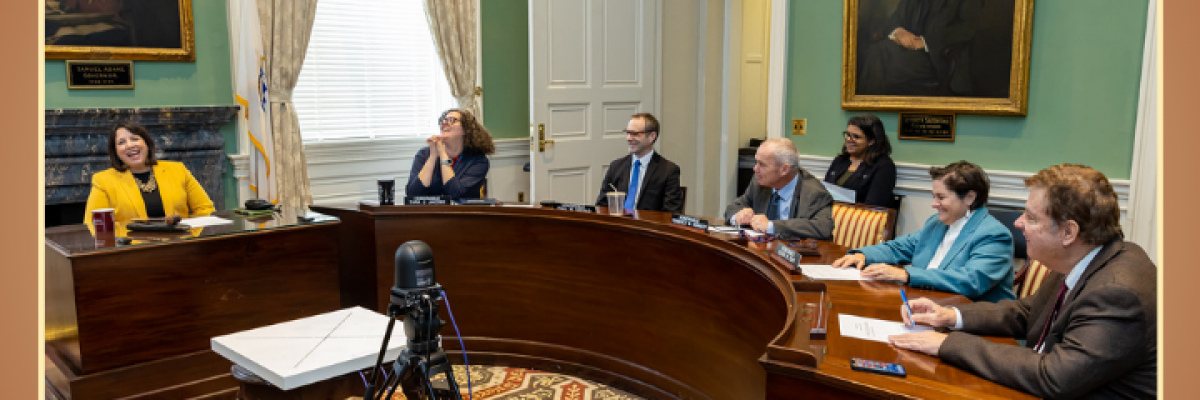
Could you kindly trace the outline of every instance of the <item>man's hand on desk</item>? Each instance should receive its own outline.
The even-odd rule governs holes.
[[[752,229],[762,232],[767,233],[769,230],[769,225],[771,221],[764,215],[758,214],[760,215],[755,215],[751,218],[750,223]]]
[[[733,217],[733,223],[737,225],[751,225],[751,219],[755,216],[753,210],[750,208],[744,208],[737,212]]]
[[[924,332],[909,333],[897,335],[892,335],[888,337],[891,344],[900,348],[916,351],[934,356],[937,356],[941,345],[945,341],[947,334],[934,331],[922,331]]]
[[[936,328],[955,327],[957,320],[957,312],[954,308],[941,306],[927,298],[919,298],[908,302],[908,306],[911,307],[912,313],[911,317],[908,315],[904,305],[899,306],[904,324],[910,326],[916,323],[931,326]]]

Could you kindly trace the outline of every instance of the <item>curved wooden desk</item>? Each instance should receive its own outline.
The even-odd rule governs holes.
[[[434,250],[437,281],[444,286],[472,363],[511,365],[572,374],[610,384],[649,398],[736,399],[791,398],[807,394],[849,397],[1027,397],[924,356],[893,350],[887,344],[840,338],[834,318],[830,319],[828,340],[809,340],[809,321],[798,311],[804,303],[816,302],[824,289],[836,312],[898,320],[898,285],[851,282],[815,282],[790,273],[766,254],[775,244],[739,244],[718,235],[670,224],[668,214],[643,212],[632,218],[544,209],[475,206],[361,207],[360,211],[315,206],[313,210],[340,218],[342,306],[359,305],[385,311],[393,282],[395,249],[408,240],[424,240]],[[907,380],[851,371],[847,359],[852,356],[906,364],[911,372]],[[457,337],[451,325],[442,330],[444,348],[455,363],[461,362]],[[804,262],[829,263],[846,249],[823,242],[820,256]],[[934,297],[948,303],[966,301],[960,296],[910,289],[910,296]]]

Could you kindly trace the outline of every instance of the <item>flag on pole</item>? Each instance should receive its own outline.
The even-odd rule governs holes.
[[[241,111],[238,115],[238,127],[239,137],[247,137],[251,148],[250,187],[258,199],[264,199],[278,204],[278,194],[273,173],[273,146],[270,115],[268,103],[267,80],[263,47],[258,13],[257,0],[228,0],[227,6],[229,18],[231,53],[231,59],[233,67],[234,99],[241,107]]]

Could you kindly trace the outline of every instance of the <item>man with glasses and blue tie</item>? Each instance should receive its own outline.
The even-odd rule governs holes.
[[[632,116],[625,130],[626,138],[630,154],[612,162],[602,182],[596,205],[607,207],[622,207],[626,210],[646,210],[682,213],[683,207],[683,195],[680,186],[680,167],[654,151],[653,146],[659,135],[659,121],[650,113],[639,113]],[[626,193],[624,205],[609,205],[606,193],[615,189]]]
[[[794,142],[784,138],[773,138],[762,143],[755,154],[755,179],[738,199],[726,209],[725,218],[733,225],[749,225],[752,229],[769,234],[784,240],[808,239],[831,240],[834,226],[832,215],[832,198],[819,180],[798,166],[799,157]]]

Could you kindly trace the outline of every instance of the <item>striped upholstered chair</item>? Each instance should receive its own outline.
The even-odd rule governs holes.
[[[1014,291],[1019,299],[1034,294],[1051,271],[1046,266],[1035,260],[1028,260],[1027,258],[1025,267],[1014,277]]]
[[[833,242],[851,249],[877,244],[894,238],[894,231],[896,220],[896,210],[888,208],[855,203],[847,203],[835,201],[833,207],[833,217],[835,225],[833,233]]]

